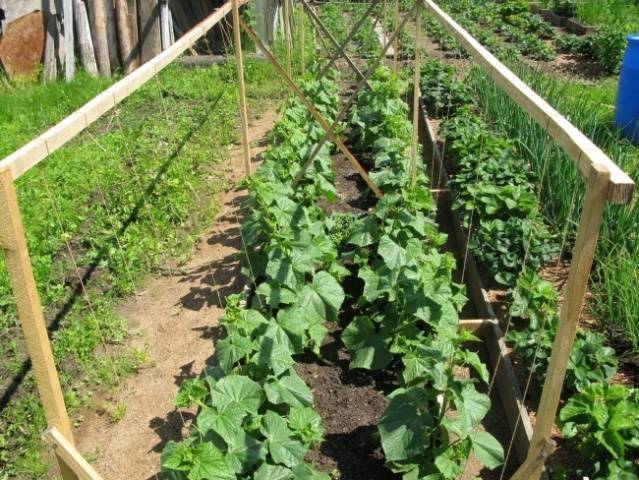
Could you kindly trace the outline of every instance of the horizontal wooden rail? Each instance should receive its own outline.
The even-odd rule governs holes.
[[[595,166],[605,166],[611,173],[608,202],[623,204],[631,202],[634,190],[634,181],[622,170],[598,147],[594,143],[520,79],[447,14],[432,0],[423,0],[425,6],[438,20],[447,31],[455,38],[494,81],[516,102],[535,119],[538,124],[562,147],[574,163],[582,176],[587,177]]]
[[[50,427],[43,433],[42,437],[48,444],[52,446],[56,453],[77,476],[81,480],[102,480],[102,478],[88,462],[83,457],[78,451],[56,427]]]
[[[24,146],[0,161],[0,170],[8,168],[16,179],[67,143],[103,115],[133,93],[167,66],[175,59],[202,37],[214,26],[231,11],[232,6],[229,0],[186,33],[173,45],[101,93],[63,120]],[[238,0],[240,5],[246,4],[248,0]]]

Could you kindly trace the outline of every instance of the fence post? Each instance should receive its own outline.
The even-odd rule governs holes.
[[[39,395],[41,400],[48,425],[57,428],[72,445],[73,435],[53,357],[52,351],[33,274],[12,175],[9,169],[2,169],[0,173],[0,243],[4,254],[5,262],[16,304],[19,321],[23,332],[27,349],[31,362]],[[58,458],[63,480],[74,480],[78,478],[59,456]]]
[[[234,37],[234,45],[236,56],[237,69],[239,90],[240,112],[242,131],[242,139],[244,162],[245,170],[248,177],[251,173],[251,161],[250,142],[248,130],[248,118],[245,92],[244,71],[241,36],[241,32],[238,0],[232,0],[233,31]]]
[[[544,457],[544,449],[547,445],[556,416],[568,363],[572,348],[595,254],[610,184],[610,170],[605,166],[594,164],[591,168],[587,181],[586,197],[583,204],[577,237],[573,252],[571,266],[567,283],[563,293],[564,301],[560,313],[558,326],[554,341],[550,360],[537,413],[533,436],[526,461],[510,480],[539,480],[545,462],[539,460]]]

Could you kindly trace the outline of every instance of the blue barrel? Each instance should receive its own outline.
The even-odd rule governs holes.
[[[628,46],[623,61],[619,84],[616,108],[615,121],[616,126],[621,129],[623,135],[633,141],[634,143],[639,144],[639,34],[633,34],[628,37]]]

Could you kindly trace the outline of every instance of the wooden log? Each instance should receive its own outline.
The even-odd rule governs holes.
[[[109,54],[109,61],[112,73],[121,66],[118,53],[117,34],[114,6],[113,0],[103,0],[104,4],[107,38],[107,43]]]
[[[62,458],[69,467],[77,476],[81,480],[102,480],[102,478],[88,462],[83,457],[78,451],[64,436],[56,427],[49,427],[42,436],[43,440],[47,443],[52,446],[58,457]]]
[[[161,46],[162,50],[166,50],[171,45],[170,36],[170,12],[168,2],[167,0],[160,0],[160,14],[161,36]]]
[[[97,77],[99,72],[97,66],[91,36],[88,16],[85,4],[82,0],[74,0],[75,23],[77,39],[79,47],[82,63],[85,70],[92,76]]]
[[[118,37],[122,61],[122,65],[124,73],[127,74],[131,73],[136,67],[136,59],[135,50],[132,43],[132,36],[129,19],[127,0],[115,0],[115,15],[118,33]]]
[[[58,14],[60,15],[56,15],[56,53],[57,69],[60,74],[65,66],[65,42],[64,27],[63,23],[62,14]]]
[[[160,18],[160,9],[158,0],[139,0],[138,7],[139,29],[140,58],[142,63],[146,63],[157,55],[162,51],[161,45]]]
[[[91,36],[94,47],[95,56],[99,73],[105,77],[110,77],[111,71],[107,39],[106,16],[104,0],[88,0],[89,11],[90,29]]]
[[[63,394],[56,369],[48,334],[32,269],[25,235],[20,213],[13,176],[10,169],[0,169],[0,246],[3,250],[5,263],[16,304],[17,311],[27,350],[30,358],[38,392],[42,403],[45,416],[48,424],[57,428],[72,446],[73,438],[71,426],[64,402]],[[66,480],[76,480],[77,476],[67,468],[63,459],[58,456],[62,477]]]
[[[234,43],[236,57],[239,91],[240,113],[242,133],[242,137],[243,155],[245,171],[247,178],[251,173],[251,161],[250,140],[248,130],[248,119],[244,78],[244,69],[242,51],[239,8],[237,0],[232,0],[233,29]]]
[[[126,0],[128,5],[129,27],[131,34],[131,43],[133,50],[133,55],[134,59],[133,62],[134,68],[138,68],[140,65],[140,36],[138,16],[138,9],[137,0]]]
[[[561,146],[576,166],[582,176],[587,177],[590,173],[592,165],[605,165],[611,173],[612,186],[609,190],[609,202],[625,204],[632,201],[635,182],[587,137],[512,72],[447,14],[432,0],[422,0],[426,8],[463,47],[486,73],[491,78],[522,108]]]
[[[169,7],[169,45],[173,45],[175,42],[175,35],[174,20],[172,11]]]
[[[57,31],[57,20],[55,15],[49,14],[47,19],[47,23],[44,54],[43,65],[42,82],[48,82],[54,80],[57,76],[57,62],[56,53]]]
[[[550,438],[558,408],[568,364],[585,296],[598,241],[600,228],[603,221],[603,215],[610,186],[610,171],[603,165],[593,165],[587,181],[587,188],[567,283],[563,293],[564,301],[559,314],[559,321],[537,414],[537,419],[527,461],[533,462],[542,455],[542,450]],[[537,480],[542,472],[543,463],[535,467],[527,478]]]
[[[68,82],[74,79],[75,72],[75,51],[74,30],[73,26],[74,22],[73,0],[63,0],[63,22],[64,28],[65,62],[65,80]]]

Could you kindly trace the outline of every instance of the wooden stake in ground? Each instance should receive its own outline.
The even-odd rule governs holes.
[[[394,53],[393,51],[394,59],[394,70],[395,74],[399,74],[399,60],[398,56],[399,48],[399,37],[397,37],[394,46]],[[396,30],[399,23],[400,13],[400,0],[395,0],[395,4],[393,20],[393,30]]]
[[[292,51],[290,21],[290,7],[289,0],[283,0],[283,11],[285,39],[287,59],[287,73],[291,76],[292,66]]]
[[[114,6],[113,0],[103,0],[104,4],[107,35],[107,42],[109,54],[109,60],[112,72],[119,68],[120,64],[118,54],[117,35]]]
[[[591,172],[587,179],[587,187],[576,241],[573,251],[571,266],[567,283],[563,293],[564,301],[560,311],[559,321],[538,410],[536,416],[536,422],[530,449],[526,461],[512,478],[514,480],[539,480],[543,467],[543,462],[537,462],[544,448],[549,441],[557,412],[568,363],[572,348],[596,250],[604,209],[609,193],[611,175],[607,167],[595,164],[591,166]],[[529,469],[528,464],[535,462],[535,468]]]
[[[305,13],[302,5],[299,8],[299,15],[300,37],[300,53],[301,73],[302,77],[305,73]]]
[[[98,71],[91,37],[89,21],[85,4],[80,0],[74,0],[75,21],[77,37],[82,63],[86,71],[92,76],[97,77],[98,75]]]
[[[63,395],[55,365],[42,310],[33,274],[12,175],[9,169],[0,170],[0,245],[3,251],[7,270],[16,304],[20,325],[23,332],[26,346],[31,361],[37,388],[41,400],[48,425],[56,427],[72,446],[73,438],[71,426],[65,406]],[[77,480],[77,476],[67,467],[63,459],[58,456],[63,480]]]
[[[89,0],[90,14],[90,20],[91,30],[97,65],[100,74],[106,77],[110,77],[111,73],[108,45],[105,5],[104,0]]]
[[[46,32],[45,46],[43,62],[42,82],[47,82],[55,79],[57,75],[56,43],[57,37],[57,20],[55,15],[51,14],[48,14]]]
[[[65,80],[68,82],[73,80],[75,72],[74,38],[74,31],[73,27],[74,21],[73,4],[73,0],[63,0],[63,21],[65,45]]]
[[[129,24],[128,7],[127,0],[115,0],[115,12],[118,34],[120,50],[122,58],[123,71],[126,75],[130,73],[136,68],[136,57],[132,42],[132,35]]]
[[[248,117],[245,93],[244,72],[240,25],[241,21],[239,11],[238,0],[232,0],[233,29],[234,41],[234,46],[236,54],[237,72],[238,78],[240,111],[242,134],[243,155],[245,170],[247,176],[251,175],[251,161],[250,142],[248,130]]]
[[[420,54],[421,32],[421,5],[417,5],[415,13],[415,47],[414,70],[413,109],[413,129],[412,138],[411,161],[411,177],[414,184],[416,181],[418,157],[418,133],[419,111],[420,85]]]
[[[139,0],[138,4],[139,26],[139,37],[141,62],[145,63],[150,60],[161,52],[160,11],[158,0]]]

